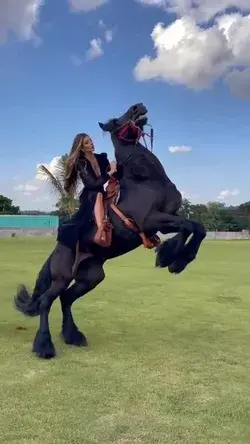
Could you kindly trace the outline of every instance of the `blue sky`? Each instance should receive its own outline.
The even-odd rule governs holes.
[[[102,0],[45,0],[43,6],[41,0],[20,0],[19,9],[15,5],[15,0],[2,0],[0,7],[0,57],[0,119],[1,123],[0,140],[1,162],[0,192],[10,197],[24,209],[50,209],[55,201],[44,182],[35,179],[37,163],[50,163],[54,157],[68,152],[76,132],[87,132],[94,138],[97,152],[106,151],[113,159],[113,148],[108,136],[103,136],[98,127],[97,122],[119,114],[132,104],[142,100],[149,108],[149,118],[155,129],[155,152],[163,163],[167,173],[181,191],[195,203],[218,199],[234,204],[250,199],[248,184],[250,161],[249,139],[250,135],[250,67],[250,21],[245,0],[236,0],[234,12],[226,10],[227,0],[211,1],[206,9],[206,0],[195,9],[184,10],[181,0],[162,2],[151,0],[152,5],[144,5],[142,0],[110,0],[101,5]],[[165,8],[171,5],[175,11]],[[184,152],[183,146],[191,149]],[[71,5],[78,7],[74,12]],[[146,54],[150,58],[142,59]],[[31,5],[33,14],[29,13]]]

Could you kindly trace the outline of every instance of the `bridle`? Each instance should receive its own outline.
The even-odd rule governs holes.
[[[141,129],[133,120],[129,120],[129,121],[122,125],[121,126],[117,131],[117,138],[122,140],[128,143],[133,143],[135,140],[135,144],[137,144],[142,136],[146,149],[147,148],[148,149],[147,143],[146,140],[146,135],[150,140],[150,151],[153,152],[154,132],[153,127],[149,124],[144,125],[150,127],[150,132],[149,134]],[[134,138],[130,138],[126,137],[126,133],[128,129],[129,130],[134,134]]]

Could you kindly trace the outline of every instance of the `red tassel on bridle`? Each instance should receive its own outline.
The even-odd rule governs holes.
[[[150,145],[151,153],[153,150],[153,143],[154,131],[150,124],[146,125],[151,127],[150,132],[150,134],[147,133],[141,130],[139,126],[138,126],[131,120],[120,127],[118,134],[118,138],[126,142],[130,143],[134,142],[134,139],[130,139],[125,137],[125,135],[128,129],[132,130],[132,131],[136,137],[135,145],[139,142],[139,141],[142,136],[145,144],[146,149],[147,147],[146,138],[145,136],[149,137],[150,141]]]

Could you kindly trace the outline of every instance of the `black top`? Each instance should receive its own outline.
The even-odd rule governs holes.
[[[84,162],[80,160],[77,166],[78,171],[82,182],[84,186],[84,188],[80,196],[80,200],[86,192],[90,191],[99,192],[103,192],[104,190],[103,185],[110,179],[110,175],[106,173],[110,170],[110,166],[108,158],[106,153],[99,154],[95,154],[96,159],[97,159],[101,174],[101,176],[97,177],[94,171],[90,162],[85,157]],[[111,176],[120,180],[123,174],[123,169],[121,165],[117,165],[117,172]]]
[[[96,159],[97,159],[101,174],[101,176],[97,177],[94,171],[90,162],[85,158],[83,163],[80,158],[80,160],[77,166],[78,171],[83,184],[84,188],[81,194],[86,193],[88,191],[103,192],[103,187],[106,182],[111,178],[107,173],[110,168],[110,166],[106,152],[99,154],[95,154]],[[81,195],[80,197],[81,200]]]

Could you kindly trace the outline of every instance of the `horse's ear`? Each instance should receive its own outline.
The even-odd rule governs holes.
[[[105,123],[98,122],[98,124],[101,130],[105,132],[109,131],[110,132],[112,131],[113,127],[113,122],[111,121],[109,121]]]
[[[117,119],[112,119],[110,120],[105,123],[98,122],[98,124],[102,131],[107,132],[112,132],[115,128],[117,124]]]

